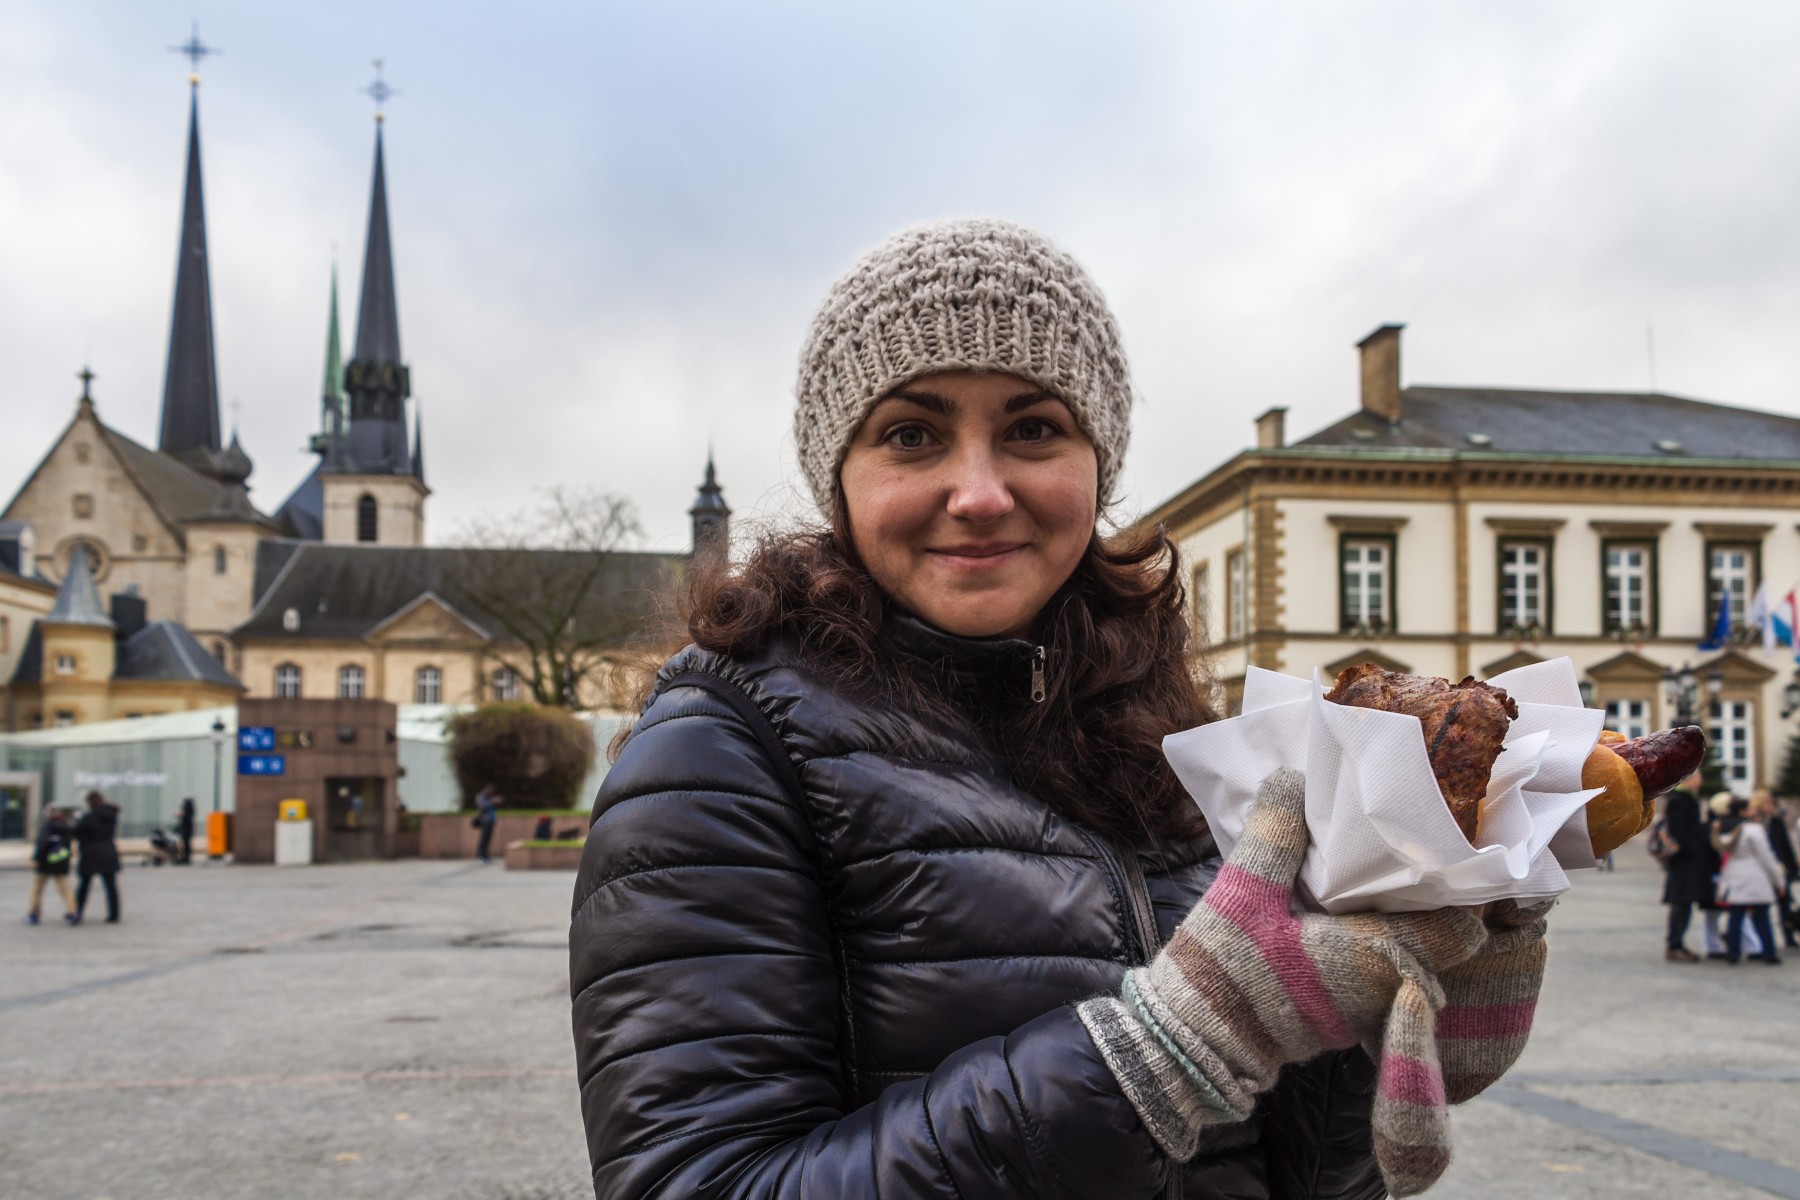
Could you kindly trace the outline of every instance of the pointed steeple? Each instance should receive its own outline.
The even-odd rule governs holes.
[[[208,262],[201,175],[196,79],[191,89],[185,190],[158,449],[206,470],[221,443]]]
[[[412,473],[413,457],[408,449],[404,410],[410,391],[409,371],[400,358],[399,334],[386,194],[382,128],[378,113],[372,187],[354,356],[344,369],[344,387],[348,397],[348,411],[336,464],[327,468],[348,473],[403,475]]]
[[[425,483],[425,474],[422,437],[422,413],[416,401],[414,407],[414,423],[412,449],[412,473],[421,483]]]
[[[401,361],[396,299],[385,183],[382,125],[378,123],[374,157],[373,181],[366,240],[355,349],[357,360],[397,363]]]
[[[104,626],[109,627],[113,624],[100,601],[85,546],[78,543],[72,553],[68,569],[60,586],[52,608],[43,620],[50,623]]]
[[[729,551],[729,519],[732,512],[722,497],[722,489],[717,481],[712,452],[709,448],[704,477],[694,504],[690,509],[692,546],[695,557],[723,557]]]
[[[339,435],[347,412],[347,400],[344,394],[338,298],[338,284],[335,260],[331,272],[327,334],[320,398],[321,410],[319,430],[309,439],[309,449],[314,453],[329,456],[333,439]]]

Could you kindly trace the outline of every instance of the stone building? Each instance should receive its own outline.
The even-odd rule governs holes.
[[[1632,734],[1671,724],[1686,711],[1709,729],[1733,789],[1746,790],[1777,770],[1800,700],[1791,649],[1767,651],[1744,619],[1762,584],[1777,603],[1800,581],[1800,419],[1655,393],[1603,393],[1401,385],[1400,326],[1382,326],[1360,344],[1360,409],[1299,441],[1286,441],[1283,409],[1272,409],[1256,421],[1257,442],[1149,513],[1177,538],[1225,701],[1235,707],[1247,665],[1305,675],[1367,660],[1418,673],[1484,678],[1535,660],[1568,655],[1613,725]],[[1727,603],[1732,625],[1724,644],[1702,650]]]
[[[156,445],[142,444],[102,418],[87,369],[72,418],[0,514],[18,565],[0,572],[0,683],[13,679],[32,621],[48,614],[55,585],[69,581],[75,560],[84,559],[95,593],[127,598],[126,611],[146,613],[145,625],[180,628],[255,696],[379,694],[406,704],[425,694],[449,702],[510,695],[517,686],[502,664],[520,662],[507,623],[475,608],[470,581],[456,579],[458,570],[482,571],[479,554],[425,547],[427,498],[421,419],[401,347],[381,119],[377,113],[371,189],[354,341],[350,361],[341,363],[335,271],[331,283],[318,429],[308,440],[315,464],[299,486],[270,514],[248,499],[253,463],[235,433],[222,443],[202,184],[197,76],[191,92],[179,248],[166,370]],[[667,584],[688,555],[608,554],[601,585],[622,594],[585,600],[584,619],[624,633],[628,613],[640,624],[652,610],[646,589]],[[709,457],[692,518],[696,549],[725,551],[730,517]],[[92,705],[62,710],[33,701],[17,705],[11,728],[69,711],[89,721]],[[511,561],[523,580],[557,567],[551,556]],[[605,700],[584,684],[580,702]]]

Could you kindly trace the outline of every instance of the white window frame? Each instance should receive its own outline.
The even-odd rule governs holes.
[[[1547,608],[1550,546],[1542,541],[1502,540],[1499,555],[1500,584],[1498,596],[1502,608],[1498,623],[1503,631],[1534,626],[1547,631],[1549,627]],[[1506,611],[1509,589],[1512,597],[1512,611]]]
[[[1653,731],[1650,699],[1637,697],[1624,697],[1607,701],[1605,707],[1606,718],[1604,727],[1615,731],[1630,739],[1644,737]]]
[[[72,654],[56,654],[54,658],[54,670],[56,674],[62,675],[75,674],[78,669],[78,662],[76,656]]]
[[[338,699],[361,699],[365,697],[366,689],[366,673],[362,665],[348,664],[340,667],[338,674]]]
[[[511,702],[518,700],[521,689],[521,681],[517,672],[506,666],[500,666],[491,675],[492,698],[497,702]]]
[[[1605,624],[1610,629],[1628,629],[1635,623],[1648,630],[1650,626],[1650,572],[1654,557],[1650,543],[1622,542],[1605,547],[1603,562],[1603,604],[1608,606]],[[1636,556],[1636,562],[1628,561],[1627,556]]]
[[[442,671],[435,666],[428,665],[417,668],[415,672],[414,704],[442,704]]]
[[[1227,591],[1226,640],[1240,640],[1247,636],[1248,579],[1247,552],[1242,546],[1227,552],[1226,559]]]
[[[302,694],[303,678],[302,668],[298,664],[284,663],[276,666],[274,673],[274,697],[280,699],[291,699],[300,698]]]
[[[1340,552],[1340,588],[1343,599],[1345,624],[1352,627],[1365,626],[1392,631],[1393,542],[1386,538],[1352,538],[1343,539]],[[1379,585],[1371,589],[1371,580]]]
[[[1733,700],[1713,700],[1710,711],[1710,741],[1717,754],[1726,787],[1735,795],[1749,797],[1754,782],[1755,760],[1755,702],[1747,699]]]
[[[1732,623],[1734,627],[1746,624],[1749,605],[1754,587],[1756,557],[1753,546],[1738,544],[1722,544],[1708,547],[1708,596],[1730,594]],[[1707,613],[1708,631],[1719,615],[1716,608]]]

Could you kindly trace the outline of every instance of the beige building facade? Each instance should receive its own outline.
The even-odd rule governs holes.
[[[1740,792],[1771,778],[1793,731],[1796,667],[1788,646],[1767,650],[1746,616],[1760,588],[1776,605],[1800,582],[1800,420],[1656,394],[1527,392],[1501,389],[1401,387],[1399,327],[1387,326],[1361,344],[1362,404],[1355,414],[1299,442],[1287,443],[1281,409],[1258,419],[1257,443],[1146,516],[1167,526],[1180,547],[1215,678],[1228,707],[1236,705],[1247,666],[1329,678],[1345,665],[1367,660],[1425,675],[1484,678],[1528,662],[1567,655],[1614,726],[1638,734],[1675,721],[1681,667],[1692,671],[1686,701],[1719,750],[1729,784]],[[1728,606],[1728,638],[1702,650]]]

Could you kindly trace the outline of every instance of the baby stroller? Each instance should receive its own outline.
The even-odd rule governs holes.
[[[143,861],[145,865],[161,866],[165,863],[179,863],[181,855],[181,845],[179,839],[167,829],[159,827],[152,830],[149,836],[149,850],[145,853]]]

